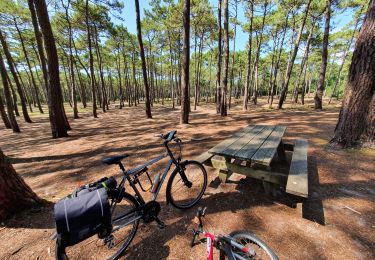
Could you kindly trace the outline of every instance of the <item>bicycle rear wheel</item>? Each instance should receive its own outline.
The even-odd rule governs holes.
[[[267,246],[265,242],[258,238],[256,235],[246,231],[235,231],[229,234],[229,235],[234,242],[242,246],[244,248],[239,248],[236,246],[231,245],[231,251],[233,259],[265,259],[278,260],[278,258],[274,252]]]
[[[180,166],[180,168],[176,168],[172,174],[168,182],[166,192],[168,201],[175,207],[181,209],[187,209],[192,207],[197,204],[202,197],[205,191],[207,184],[207,173],[203,165],[196,161],[184,161]]]
[[[139,212],[134,210],[140,205],[134,197],[127,193],[125,193],[121,202],[117,204],[112,213],[112,223],[113,227],[111,235],[112,237],[112,247],[108,248],[108,243],[104,243],[104,239],[101,239],[96,235],[85,240],[76,245],[65,248],[61,248],[56,245],[56,259],[60,260],[71,259],[117,259],[124,254],[125,250],[128,248],[134,237],[137,231],[139,222],[140,214]]]

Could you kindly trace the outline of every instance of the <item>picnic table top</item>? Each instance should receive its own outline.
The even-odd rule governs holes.
[[[250,162],[254,164],[258,164],[268,166],[270,166],[272,160],[277,151],[279,145],[286,130],[286,126],[274,125],[250,125],[235,133],[230,137],[226,139],[208,151],[211,154],[222,156],[229,158],[237,159]]]

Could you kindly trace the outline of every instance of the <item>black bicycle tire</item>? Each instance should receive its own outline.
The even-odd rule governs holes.
[[[139,223],[140,220],[138,219],[135,224],[134,229],[131,234],[121,248],[113,255],[109,258],[106,259],[110,260],[114,260],[118,259],[122,256],[124,255],[125,251],[130,245],[136,234],[138,229]],[[130,194],[126,192],[125,192],[123,196],[127,198],[134,203],[135,207],[139,207],[140,205],[140,204],[136,198]]]
[[[271,260],[278,260],[278,258],[277,256],[269,246],[262,240],[252,233],[247,231],[240,230],[238,231],[234,231],[229,234],[229,235],[231,238],[235,238],[240,236],[245,237],[251,241],[253,243],[257,245],[263,250],[267,253]]]
[[[63,249],[56,239],[55,252],[55,259],[58,260],[68,260],[68,258],[65,253],[65,249]]]
[[[172,204],[175,208],[182,209],[187,209],[191,208],[197,204],[201,199],[204,194],[205,191],[207,186],[207,172],[204,166],[199,162],[192,160],[188,160],[183,162],[182,161],[181,166],[183,166],[189,164],[195,164],[199,166],[203,173],[204,181],[204,183],[201,191],[199,194],[192,203],[186,206],[187,205],[178,205],[173,199],[171,192],[172,184],[174,179],[178,172],[178,168],[175,169],[172,173],[168,181],[166,192],[167,201]]]
[[[134,229],[131,234],[125,242],[117,252],[107,259],[115,260],[122,256],[131,243],[137,232],[139,223],[139,220],[137,220]],[[66,254],[65,252],[65,248],[62,248],[60,244],[59,244],[56,239],[55,254],[55,259],[58,260],[67,260],[69,259]],[[130,194],[125,192],[123,196],[127,198],[133,203],[136,208],[140,205],[138,201]]]

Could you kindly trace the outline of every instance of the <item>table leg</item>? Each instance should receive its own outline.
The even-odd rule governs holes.
[[[275,197],[276,195],[276,184],[265,181],[263,181],[263,185],[265,192],[267,195],[271,195]]]
[[[277,153],[280,160],[285,162],[286,160],[286,156],[284,146],[283,141],[281,141],[277,149]]]
[[[228,179],[232,174],[234,172],[227,170],[229,171],[221,170],[220,168],[219,173],[219,179],[220,179],[222,183],[226,183]],[[226,157],[224,162],[231,163],[231,159]]]

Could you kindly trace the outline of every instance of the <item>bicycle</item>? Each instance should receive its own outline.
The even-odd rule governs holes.
[[[278,260],[278,258],[274,252],[260,239],[254,234],[246,231],[236,231],[232,232],[228,235],[222,235],[216,236],[213,234],[203,230],[203,222],[202,218],[206,215],[206,209],[199,208],[197,214],[194,219],[194,223],[198,224],[198,229],[193,229],[193,236],[191,242],[191,247],[195,246],[195,241],[197,237],[201,234],[203,234],[205,238],[207,246],[207,260],[213,260],[213,247],[217,248],[220,252],[220,260],[227,258],[227,259],[231,260],[262,259],[267,259]]]
[[[164,140],[163,143],[168,152],[142,165],[127,171],[121,161],[130,155],[122,155],[105,158],[102,162],[108,165],[112,165],[117,164],[121,170],[123,176],[120,183],[115,189],[111,191],[112,196],[108,196],[110,200],[112,219],[112,228],[105,237],[102,236],[103,243],[98,249],[100,256],[104,255],[108,259],[117,259],[125,253],[125,251],[131,243],[137,231],[140,219],[147,223],[156,221],[161,229],[166,226],[158,217],[161,207],[156,199],[172,165],[176,165],[167,183],[166,192],[167,203],[171,203],[175,207],[179,209],[187,209],[192,207],[197,204],[204,194],[207,184],[207,173],[203,165],[197,161],[189,160],[182,161],[181,148],[181,140],[175,136],[177,131],[172,131],[165,135],[157,135]],[[162,175],[157,174],[152,182],[147,170],[147,167],[169,156],[169,160]],[[56,243],[56,259],[67,259],[66,248],[65,248]],[[138,178],[145,172],[151,184],[149,188],[144,188]],[[180,152],[177,158],[170,149],[168,145],[173,139],[179,147]],[[140,186],[141,190],[145,191],[149,190],[152,194],[152,199],[146,203],[136,185]],[[134,196],[125,191],[125,184],[127,180],[134,192]],[[187,197],[188,192],[193,192],[193,197]]]

